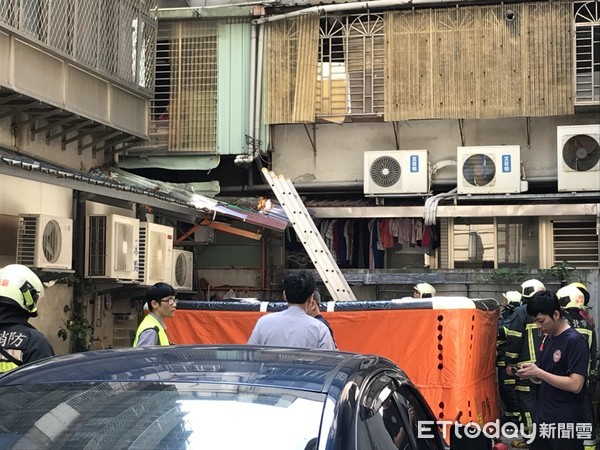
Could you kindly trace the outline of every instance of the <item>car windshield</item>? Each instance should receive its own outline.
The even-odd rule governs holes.
[[[297,449],[302,450],[315,448],[325,398],[325,394],[285,389],[229,384],[102,382],[13,386],[0,388],[0,448],[55,449],[212,449],[259,448],[263,450]]]

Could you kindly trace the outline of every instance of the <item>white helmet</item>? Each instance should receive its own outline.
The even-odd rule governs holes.
[[[559,289],[556,293],[560,305],[565,308],[573,308],[571,307],[584,308],[584,295],[582,291],[573,285],[568,285]]]
[[[584,298],[584,305],[587,306],[589,302],[590,298],[590,294],[586,286],[581,282],[574,282],[569,284],[571,285],[569,286],[574,286],[580,290],[583,294]]]
[[[502,294],[503,296],[506,300],[509,305],[520,305],[521,301],[521,295],[522,294],[517,291],[506,291],[508,292]]]
[[[521,288],[522,286],[522,297],[526,298],[530,298],[537,292],[546,290],[544,284],[540,281],[536,279],[531,279],[522,283]]]
[[[418,283],[414,288],[414,290],[420,294],[422,299],[423,298],[427,298],[435,296],[436,292],[435,288],[431,285],[428,283]]]
[[[30,269],[24,265],[16,264],[11,264],[0,269],[0,301],[5,302],[14,302],[21,308],[33,316],[37,315],[37,302],[44,296],[44,288],[42,283],[38,276]]]

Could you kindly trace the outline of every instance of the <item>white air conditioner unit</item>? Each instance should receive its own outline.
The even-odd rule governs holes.
[[[171,285],[177,290],[193,290],[193,252],[178,249],[174,249],[173,253],[172,276]]]
[[[93,278],[103,278],[129,280],[137,280],[138,276],[139,252],[139,219],[112,214],[114,215],[91,215],[87,217],[86,236],[86,248],[85,271],[86,277]]]
[[[487,146],[457,147],[457,193],[464,194],[517,193],[527,191],[528,183],[521,180],[520,145],[508,145],[504,146]]]
[[[590,125],[564,126],[557,127],[557,157],[558,191],[600,191],[600,123]]]
[[[73,232],[72,219],[45,215],[19,214],[16,263],[31,267],[47,269],[72,269],[72,244]]]
[[[389,151],[364,151],[364,194],[369,195],[420,194],[429,193],[429,167],[427,150],[393,150]]]
[[[171,283],[171,272],[173,253],[173,239],[174,231],[172,227],[148,222],[141,222],[139,232],[139,267],[138,280],[145,285],[152,285],[159,282]]]

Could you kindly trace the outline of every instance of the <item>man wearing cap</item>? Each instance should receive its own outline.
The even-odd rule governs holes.
[[[511,317],[511,321],[507,320],[504,325],[506,329],[506,340],[505,349],[506,371],[507,375],[514,375],[515,369],[525,363],[534,363],[539,356],[542,337],[533,318],[527,314],[527,304],[531,301],[535,293],[546,290],[544,285],[538,279],[530,279],[521,284],[521,300],[522,304],[515,309],[515,313]],[[532,433],[534,411],[536,403],[537,385],[528,380],[516,377],[515,386],[516,397],[519,406],[520,420],[527,433]],[[524,439],[516,439],[510,443],[515,448],[529,448]]]
[[[177,300],[175,297],[175,291],[171,285],[161,282],[154,285],[147,290],[146,295],[146,300],[149,312],[139,325],[133,345],[133,347],[155,346],[156,345],[166,346],[170,345],[166,330],[164,323],[164,319],[173,316],[177,305]]]

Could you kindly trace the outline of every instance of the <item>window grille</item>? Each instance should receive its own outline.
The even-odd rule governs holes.
[[[217,94],[217,21],[175,21],[173,22],[161,22],[159,26],[156,53],[156,78],[154,99],[151,103],[151,120],[150,133],[154,144],[163,145],[170,151],[199,152],[216,152]]]
[[[575,49],[576,55],[575,70],[576,84],[575,101],[576,105],[600,104],[600,3],[597,1],[579,2],[574,3],[575,13]]]
[[[599,239],[597,234],[596,223],[596,219],[583,219],[579,220],[553,220],[553,247],[554,253],[553,264],[559,264],[563,262],[569,263],[579,269],[594,269],[599,267]]]
[[[86,0],[0,0],[0,26],[10,27],[18,33],[40,42],[51,49],[99,72],[135,88],[150,90],[154,82],[153,74],[154,66],[154,45],[156,37],[156,0],[112,0],[108,1]]]
[[[321,117],[347,115],[353,116],[366,115],[382,115],[384,111],[384,25],[383,16],[378,14],[363,14],[338,17],[325,17],[321,19],[320,30],[316,114]]]

